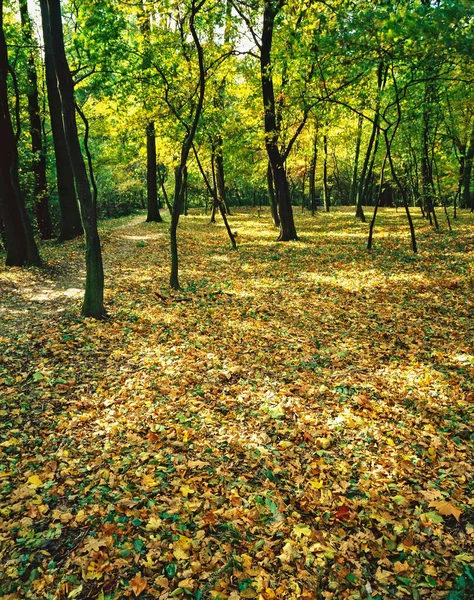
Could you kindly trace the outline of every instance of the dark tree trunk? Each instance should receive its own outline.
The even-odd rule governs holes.
[[[323,190],[324,204],[326,212],[330,212],[330,208],[331,204],[330,199],[330,195],[328,183],[328,175],[327,170],[328,156],[327,135],[323,135],[323,149],[324,153],[323,168]]]
[[[83,315],[102,319],[106,315],[103,301],[104,277],[100,241],[97,228],[96,206],[91,191],[87,175],[86,167],[79,142],[76,118],[74,95],[74,85],[65,54],[63,37],[60,0],[41,0],[41,9],[47,11],[51,32],[54,61],[61,101],[63,120],[69,158],[73,169],[74,177],[81,208],[86,240],[86,287],[82,311]]]
[[[74,185],[74,176],[68,153],[62,117],[61,100],[59,93],[54,62],[51,32],[49,20],[47,19],[46,0],[41,3],[42,24],[44,45],[46,80],[49,110],[55,155],[57,188],[60,213],[60,229],[59,240],[63,241],[72,239],[83,234],[83,227]]]
[[[147,217],[146,222],[162,222],[162,218],[159,211],[157,184],[157,160],[156,151],[155,128],[154,122],[150,122],[147,127],[146,131],[147,143]]]
[[[276,200],[273,179],[272,171],[270,162],[268,160],[267,167],[267,183],[269,200],[271,213],[273,222],[275,227],[280,227],[280,222]]]
[[[378,142],[380,131],[380,95],[385,86],[388,71],[383,62],[380,61],[377,72],[377,99],[371,134],[366,152],[357,190],[357,195],[356,218],[360,218],[361,222],[365,222],[365,217],[362,206],[367,200],[367,196],[370,183],[372,179],[373,167],[378,147]]]
[[[177,230],[183,202],[186,182],[186,166],[190,150],[191,150],[198,125],[201,115],[203,105],[205,89],[205,71],[203,50],[195,28],[194,20],[197,12],[202,5],[197,6],[193,0],[189,24],[192,37],[197,50],[199,69],[199,86],[198,99],[191,126],[186,127],[186,134],[182,144],[180,160],[180,164],[176,167],[175,174],[174,203],[171,217],[170,236],[171,263],[170,282],[170,286],[174,289],[179,289],[179,278],[178,274],[179,262],[177,240]]]
[[[309,174],[309,189],[312,215],[314,215],[317,209],[316,202],[316,172],[318,153],[318,144],[319,130],[318,126],[316,126],[313,140],[313,144],[311,160]]]
[[[351,206],[357,203],[357,190],[358,172],[360,152],[362,134],[363,118],[361,114],[358,119],[358,124],[357,131],[355,152],[354,161],[353,173],[350,191],[350,197],[349,202]]]
[[[216,189],[218,199],[223,209],[227,215],[231,215],[226,201],[225,182],[224,171],[223,148],[223,141],[221,136],[217,136],[216,145],[214,152],[213,151],[215,169]]]
[[[28,11],[27,0],[20,0],[20,12],[23,38],[27,51],[27,60],[26,71],[28,83],[27,92],[28,108],[32,154],[32,168],[35,183],[34,188],[35,210],[38,228],[41,238],[46,240],[53,238],[53,229],[49,209],[49,196],[47,187],[46,168],[46,156],[43,145],[37,76],[35,61],[35,48],[36,44],[34,39],[31,20]]]
[[[211,160],[211,167],[213,183],[213,193],[211,194],[212,200],[212,208],[211,212],[210,223],[214,224],[216,223],[217,201],[218,196],[217,195],[217,187],[215,167],[215,161],[214,154],[215,150],[214,145],[212,149]],[[197,155],[196,151],[195,152]]]
[[[462,177],[461,206],[464,208],[469,208],[474,209],[474,203],[471,198],[470,188],[471,186],[472,168],[474,157],[474,130],[473,132],[465,155],[464,166]]]
[[[277,123],[271,60],[271,55],[274,21],[283,4],[283,0],[265,0],[261,44],[260,62],[263,104],[264,106],[265,144],[272,171],[280,222],[280,230],[279,241],[297,240],[297,236],[291,203],[291,197],[284,162],[284,156],[278,147],[279,129]]]
[[[10,115],[7,90],[8,62],[7,48],[3,30],[3,5],[0,1],[0,141],[0,214],[4,229],[4,235],[7,251],[6,266],[40,265],[41,261],[21,192],[18,177],[18,156],[15,136],[13,130]]]

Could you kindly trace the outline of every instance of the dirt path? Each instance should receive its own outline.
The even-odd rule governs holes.
[[[36,322],[51,319],[72,310],[76,312],[83,296],[86,276],[84,257],[83,240],[79,239],[64,243],[62,253],[56,252],[53,246],[45,246],[42,250],[44,264],[43,268],[10,268],[0,267],[0,335],[11,333],[21,334],[31,326],[32,321]],[[123,251],[126,246],[132,247],[137,243],[123,232],[133,232],[133,228],[144,221],[143,214],[130,217],[127,222],[115,226],[108,222],[101,236],[104,249],[104,263],[106,270],[112,266],[115,250]]]

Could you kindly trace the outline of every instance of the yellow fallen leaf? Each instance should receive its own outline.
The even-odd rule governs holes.
[[[154,478],[154,476],[150,474],[145,474],[142,478],[142,483],[145,487],[149,488],[153,488],[159,486],[160,482]]]
[[[178,547],[184,549],[182,550],[186,550],[190,548],[192,544],[192,540],[189,538],[185,536],[180,535],[178,540],[175,542],[174,547]]]
[[[147,525],[146,526],[146,530],[151,531],[156,531],[161,528],[162,524],[162,520],[160,518],[152,516],[148,521]]]
[[[332,442],[331,438],[316,438],[316,441],[317,445],[323,449],[326,449],[330,447]]]
[[[311,531],[310,527],[307,525],[301,524],[297,524],[293,526],[293,531],[294,535],[298,538],[300,538],[303,536],[310,537],[312,532]]]
[[[401,562],[402,561],[398,561],[394,563],[393,568],[393,569],[396,574],[399,574],[410,570],[411,568],[407,561]]]
[[[284,546],[281,553],[278,557],[282,563],[290,563],[300,556],[299,554],[290,541],[288,541]]]
[[[173,550],[173,554],[177,560],[187,560],[189,557],[189,553],[187,552],[183,549],[179,547],[177,547]]]
[[[37,475],[33,475],[28,478],[28,482],[31,486],[38,487],[43,485],[43,483],[41,479]]]
[[[449,502],[445,501],[433,501],[429,503],[429,507],[434,507],[440,515],[448,516],[452,515],[458,521],[461,514],[462,510],[457,507]]]
[[[195,490],[188,486],[189,485],[185,485],[180,487],[180,491],[182,496],[187,498],[189,495],[195,493]]]
[[[324,483],[320,480],[313,479],[315,480],[311,480],[307,483],[309,483],[311,487],[317,490],[322,488],[324,484],[322,484]]]
[[[387,584],[393,581],[394,579],[393,573],[389,571],[381,569],[379,566],[375,574],[375,576],[376,580],[383,584]]]
[[[194,587],[195,583],[193,579],[188,578],[180,581],[179,580],[178,587],[183,588],[185,588],[192,591]]]

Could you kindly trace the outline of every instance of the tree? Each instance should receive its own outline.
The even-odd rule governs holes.
[[[84,233],[74,183],[74,175],[69,157],[62,115],[61,100],[58,87],[53,52],[53,42],[49,20],[43,2],[42,7],[42,26],[44,45],[44,52],[46,83],[50,119],[54,148],[57,188],[60,213],[60,225],[59,240],[64,241],[72,239]]]
[[[38,81],[36,66],[36,43],[34,39],[32,23],[28,11],[27,0],[20,0],[20,7],[21,23],[24,43],[27,51],[26,69],[28,85],[27,89],[28,109],[32,155],[32,170],[34,174],[34,193],[36,218],[41,238],[46,240],[53,238],[53,229],[49,209],[49,194],[47,185],[46,166],[46,155],[43,143],[39,100]]]
[[[3,0],[0,0],[0,137],[2,141],[0,145],[0,216],[3,221],[7,251],[6,262],[7,266],[41,265],[41,261],[25,206],[18,175],[18,160],[17,143],[11,121],[8,97],[7,81],[9,69],[7,49],[3,26]]]
[[[41,0],[42,17],[48,21],[51,33],[54,62],[61,102],[62,114],[68,153],[73,170],[76,188],[81,207],[82,217],[86,240],[86,285],[82,311],[82,315],[97,318],[102,318],[106,315],[103,298],[104,278],[100,241],[97,228],[97,220],[96,207],[91,191],[87,175],[86,167],[79,142],[75,110],[74,85],[65,52],[62,25],[60,0]]]

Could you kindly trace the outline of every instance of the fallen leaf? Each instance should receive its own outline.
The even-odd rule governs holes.
[[[429,505],[430,509],[432,507],[436,509],[439,514],[445,516],[453,516],[458,521],[461,514],[463,511],[451,503],[446,501],[432,501]]]
[[[129,586],[130,588],[133,592],[135,596],[139,596],[147,587],[148,584],[146,579],[142,578],[141,574],[137,574],[134,578],[129,581]]]

